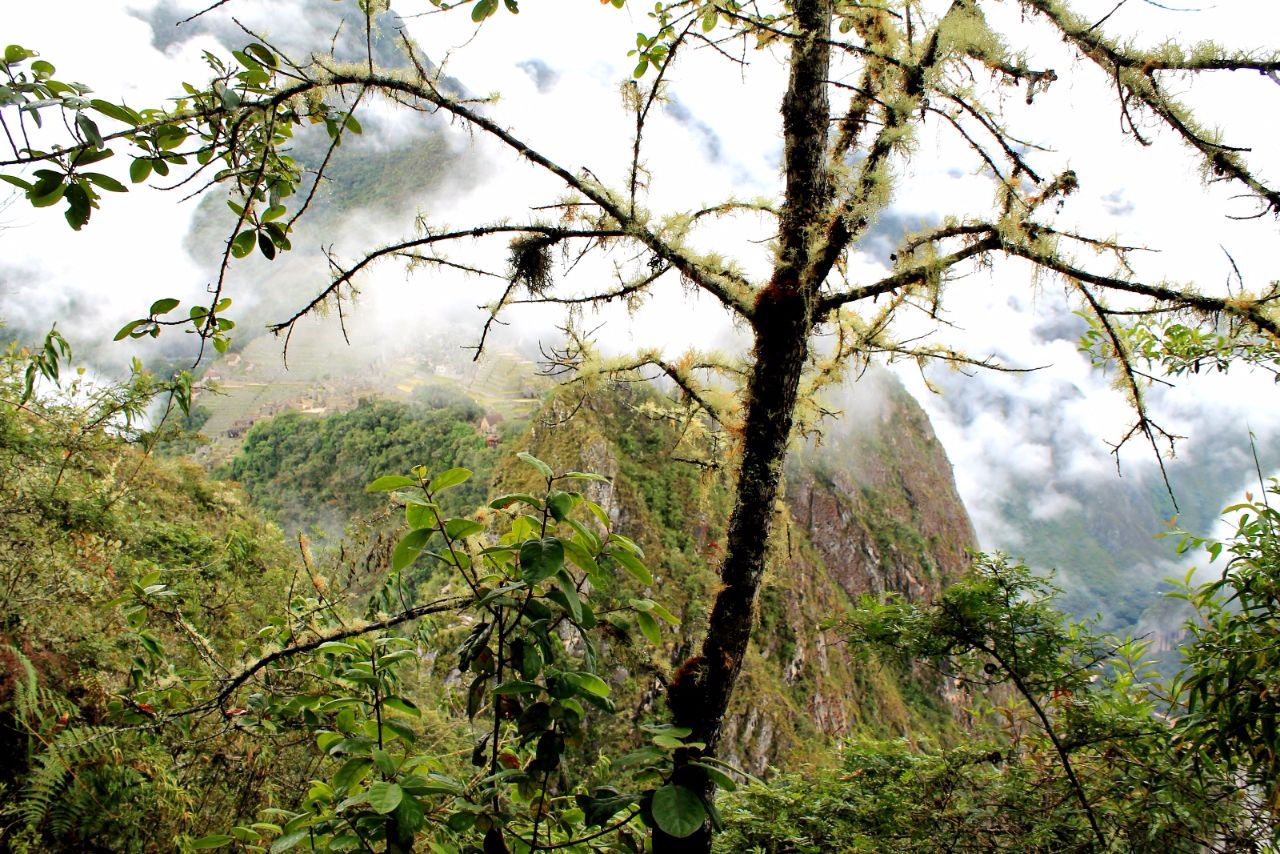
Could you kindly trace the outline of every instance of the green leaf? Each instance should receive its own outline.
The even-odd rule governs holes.
[[[427,487],[427,491],[433,494],[437,492],[465,482],[472,476],[472,472],[465,468],[451,468],[433,478]]]
[[[79,231],[90,219],[92,207],[87,191],[81,183],[77,182],[66,187],[65,196],[68,202],[68,208],[64,213],[64,217],[73,230]]]
[[[252,43],[246,46],[244,50],[246,54],[250,54],[257,60],[263,64],[273,69],[277,67],[277,58],[274,52],[265,46],[258,43]]]
[[[135,127],[141,123],[141,117],[129,108],[100,99],[94,99],[90,101],[92,107],[104,115],[121,122]]]
[[[737,782],[721,769],[709,764],[697,761],[690,761],[690,765],[699,768],[718,786],[728,792],[734,792],[737,788]]]
[[[661,636],[660,629],[655,619],[649,614],[645,612],[637,612],[636,618],[641,632],[648,641],[656,646],[661,644]]]
[[[86,139],[91,144],[96,148],[102,148],[104,144],[101,134],[95,122],[88,116],[82,112],[78,112],[76,116],[75,123]]]
[[[422,712],[416,705],[406,698],[395,696],[385,698],[383,705],[408,716],[420,719]]]
[[[81,172],[81,177],[109,192],[128,192],[127,187],[114,178],[103,173],[93,172]]]
[[[201,850],[217,848],[226,845],[235,841],[235,837],[225,834],[211,834],[195,840],[190,844],[192,848]]]
[[[395,776],[397,772],[396,763],[390,754],[385,750],[379,749],[375,749],[372,754],[374,762],[378,769],[384,776],[391,777]]]
[[[377,478],[366,487],[366,491],[371,492],[390,491],[416,485],[418,483],[414,479],[401,475],[389,475]]]
[[[642,560],[645,558],[645,554],[639,545],[629,538],[615,532],[611,532],[609,537],[611,544],[619,546]]]
[[[522,580],[532,585],[556,574],[564,566],[564,546],[558,538],[550,537],[543,539],[528,539],[521,546],[519,554]]]
[[[404,794],[403,789],[395,783],[378,781],[372,784],[369,789],[367,800],[371,807],[380,814],[387,814],[395,810],[403,798]]]
[[[27,193],[33,207],[39,208],[49,207],[60,201],[64,196],[68,188],[66,184],[58,183],[52,186],[41,184],[37,184]],[[47,191],[42,193],[38,192],[47,188]]]
[[[553,477],[552,469],[543,461],[526,452],[519,452],[516,457],[538,470],[545,478],[550,479]]]
[[[500,496],[490,501],[488,506],[492,509],[504,509],[517,502],[522,502],[538,509],[542,509],[542,503],[538,498],[530,494],[524,493],[513,493]]]
[[[438,506],[432,503],[423,504],[415,502],[410,502],[405,506],[407,523],[411,529],[426,528],[435,529],[438,519]]]
[[[180,300],[173,298],[162,298],[154,302],[149,309],[149,315],[153,317],[159,315],[165,314],[180,306]]]
[[[496,11],[498,0],[477,0],[472,10],[471,17],[472,21],[479,24],[489,17]]]
[[[232,240],[231,247],[231,254],[238,259],[242,259],[248,256],[252,252],[256,242],[256,232],[253,230],[246,230],[241,232]]]
[[[600,575],[600,568],[585,547],[576,540],[566,540],[562,542],[568,559],[583,570],[590,576],[594,578]]]
[[[11,44],[5,47],[4,57],[4,61],[9,64],[18,63],[37,55],[36,51],[32,51],[15,44]]]
[[[591,796],[580,794],[575,796],[575,801],[584,814],[584,825],[588,827],[605,825],[615,814],[633,804],[638,798],[634,795],[624,795],[611,788],[603,787],[596,789]]]
[[[570,471],[561,476],[567,478],[582,479],[609,483],[611,482],[608,477],[595,473],[574,471]]]
[[[654,820],[662,831],[673,837],[683,838],[691,835],[701,828],[707,816],[706,811],[699,796],[692,790],[676,784],[668,784],[654,791],[651,807]]]
[[[113,340],[118,341],[130,336],[138,327],[145,325],[150,321],[143,319],[138,319],[125,324],[116,334]]]
[[[574,622],[581,624],[583,620],[583,609],[581,599],[574,580],[567,571],[562,570],[557,575],[557,582],[563,595],[565,603]]]
[[[276,854],[293,848],[301,842],[309,838],[312,830],[308,827],[303,827],[292,831],[277,838],[273,843],[270,849],[271,854]]]
[[[272,261],[276,256],[276,247],[268,234],[264,231],[257,232],[257,242],[259,250],[263,256]]]
[[[481,533],[484,529],[483,525],[472,520],[460,518],[449,519],[445,523],[445,529],[446,533],[450,539],[461,539]]]
[[[564,492],[556,491],[551,494],[547,500],[547,507],[553,517],[558,521],[564,521],[575,504],[575,499],[572,494]]]
[[[570,677],[577,686],[582,690],[600,697],[606,697],[610,694],[610,690],[607,684],[595,674],[583,672],[571,673]]]
[[[614,550],[609,552],[610,556],[638,581],[647,586],[653,584],[653,578],[647,567],[633,554],[624,550]]]
[[[411,531],[404,537],[400,541],[394,549],[392,557],[392,564],[393,570],[398,571],[403,569],[411,564],[423,550],[432,533],[430,529],[423,528]]]
[[[344,796],[348,794],[352,786],[359,784],[373,766],[373,762],[369,758],[357,757],[347,761],[333,777],[333,787],[340,795]]]

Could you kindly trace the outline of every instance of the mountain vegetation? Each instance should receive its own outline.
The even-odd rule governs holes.
[[[659,697],[682,677],[682,659],[704,629],[732,492],[724,474],[671,460],[682,435],[660,396],[623,384],[576,407],[562,392],[500,454],[482,491],[492,508],[443,520],[435,538],[402,535],[402,522],[354,502],[348,534],[335,548],[294,550],[249,504],[273,505],[288,481],[259,477],[247,495],[190,464],[147,454],[156,436],[130,425],[157,386],[141,373],[128,388],[95,389],[73,379],[64,394],[25,392],[26,369],[51,359],[12,350],[3,363],[5,495],[3,654],[0,712],[9,760],[0,789],[0,841],[13,851],[279,850],[497,850],[489,800],[505,789],[503,834],[510,851],[558,845],[580,850],[642,851],[644,823],[693,821],[691,805],[661,794],[661,765],[690,735],[664,722]],[[812,451],[795,458],[767,573],[741,694],[729,712],[724,758],[705,767],[730,793],[717,807],[718,851],[1004,850],[1249,851],[1273,832],[1274,731],[1275,511],[1262,502],[1242,507],[1239,534],[1227,544],[1187,537],[1183,545],[1233,557],[1223,581],[1183,592],[1201,616],[1180,677],[1166,684],[1144,664],[1143,643],[1104,638],[1053,611],[1051,587],[998,556],[965,569],[966,528],[944,532],[935,521],[962,514],[940,449],[910,397],[890,390],[881,422],[850,442],[881,449],[874,466],[846,469]],[[534,638],[449,614],[467,603],[456,587],[480,531],[534,525],[540,516],[565,518],[562,536],[499,538],[482,552],[557,571],[526,599],[529,580],[481,581],[482,598],[526,611]],[[422,410],[377,404],[311,421],[314,437],[339,423],[354,444],[422,422]],[[412,476],[375,479],[375,495],[395,491],[411,521],[443,502],[415,503],[468,485],[464,469],[446,469],[418,488]],[[579,490],[536,493],[547,474],[588,463],[603,475],[571,474]],[[230,468],[264,455],[262,443],[248,442]],[[426,414],[471,413],[459,400]],[[802,629],[837,617],[822,633]]]

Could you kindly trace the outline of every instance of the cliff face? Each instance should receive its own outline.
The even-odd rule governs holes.
[[[725,733],[728,758],[751,772],[821,760],[835,744],[859,735],[943,738],[953,719],[939,683],[864,659],[822,624],[846,613],[864,592],[896,591],[918,601],[932,598],[947,580],[961,573],[975,536],[952,482],[951,468],[921,409],[891,377],[877,377],[861,415],[850,428],[792,454],[758,609],[759,622]],[[553,403],[531,428],[526,447],[556,467],[590,470],[613,477],[613,484],[592,484],[594,494],[625,533],[641,542],[658,577],[652,594],[683,618],[679,630],[670,630],[652,664],[620,675],[623,692],[635,695],[639,717],[658,711],[664,678],[697,647],[713,591],[730,504],[729,475],[672,461],[670,452],[677,438],[672,426],[636,415],[636,393],[620,389],[615,397],[596,396],[562,420],[570,408]],[[521,466],[500,467],[499,490],[521,488]]]

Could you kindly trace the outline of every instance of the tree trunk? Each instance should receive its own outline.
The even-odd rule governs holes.
[[[830,52],[831,0],[796,0],[789,86],[783,102],[785,200],[780,216],[779,255],[770,283],[758,295],[752,319],[755,341],[753,364],[747,384],[742,458],[721,572],[722,587],[716,596],[701,654],[685,663],[669,686],[668,701],[676,724],[692,729],[691,740],[705,743],[704,750],[678,750],[672,781],[702,793],[709,804],[715,787],[689,760],[715,752],[754,624],[754,603],[763,572],[780,480],[794,419],[801,376],[809,353],[809,341],[824,270],[815,261],[831,203],[827,143],[830,112],[827,93]],[[653,854],[706,854],[711,848],[711,829],[706,823],[699,832],[680,840],[654,830]]]

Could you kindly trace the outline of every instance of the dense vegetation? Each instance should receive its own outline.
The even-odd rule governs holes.
[[[284,548],[279,532],[247,507],[243,495],[189,463],[160,461],[148,456],[133,425],[157,388],[145,374],[124,387],[93,387],[76,380],[58,397],[25,394],[24,374],[33,361],[10,351],[0,361],[0,674],[0,849],[19,851],[167,851],[182,833],[201,834],[235,816],[252,817],[278,794],[292,792],[306,780],[295,738],[248,740],[218,715],[191,716],[173,726],[159,726],[152,691],[180,667],[197,666],[206,652],[233,659],[252,643],[255,633],[286,601],[296,562]],[[156,594],[150,618],[141,602]]]
[[[716,811],[663,768],[686,746],[687,731],[665,725],[644,688],[653,677],[669,680],[692,635],[656,597],[694,621],[713,577],[698,557],[723,531],[724,487],[689,465],[658,463],[678,436],[650,397],[600,395],[570,430],[545,431],[528,446],[549,457],[594,458],[612,477],[560,476],[528,454],[495,468],[497,488],[511,491],[480,514],[445,517],[442,498],[471,482],[465,469],[379,478],[375,493],[401,495],[411,532],[380,554],[296,558],[235,489],[186,464],[146,455],[153,437],[132,425],[156,384],[141,374],[127,387],[90,388],[73,379],[67,394],[26,393],[23,379],[33,357],[11,351],[0,376],[0,450],[5,489],[0,704],[6,760],[0,785],[0,842],[15,851],[137,851],[224,847],[246,850],[526,851],[531,839],[580,851],[641,851],[647,824],[682,833],[711,814],[723,852],[990,851],[1252,851],[1274,834],[1276,730],[1277,512],[1261,501],[1238,507],[1239,532],[1226,544],[1189,538],[1183,544],[1231,558],[1223,581],[1183,592],[1200,614],[1179,679],[1165,684],[1146,667],[1141,643],[1113,641],[1054,612],[1052,588],[1003,558],[985,559],[929,606],[893,596],[844,601],[836,627],[862,659],[850,673],[870,704],[859,736],[839,752],[802,727],[790,733],[789,772],[754,783],[723,762],[692,765],[730,790]],[[777,709],[797,708],[806,692],[829,691],[815,673],[787,687],[769,680],[795,657],[791,598],[822,590],[770,586],[747,681]],[[910,672],[943,672],[961,692],[969,734],[932,715]],[[312,422],[319,436],[327,419],[349,425],[356,441],[385,423],[359,411]],[[885,730],[887,689],[915,710],[897,733]],[[603,435],[624,412],[637,419],[611,443]],[[625,520],[642,545],[615,531],[613,517]],[[488,576],[474,574],[472,559],[493,562]],[[647,562],[678,583],[658,584]]]
[[[258,506],[269,512],[288,530],[308,529],[316,524],[338,533],[347,520],[385,505],[384,498],[364,492],[364,486],[383,472],[406,471],[419,463],[435,470],[461,465],[476,473],[471,481],[447,497],[446,512],[457,512],[480,505],[485,498],[496,450],[489,447],[478,426],[485,413],[473,402],[458,394],[436,393],[418,403],[370,401],[350,411],[321,418],[291,410],[256,424],[249,432],[241,450],[220,474],[240,482]]]

